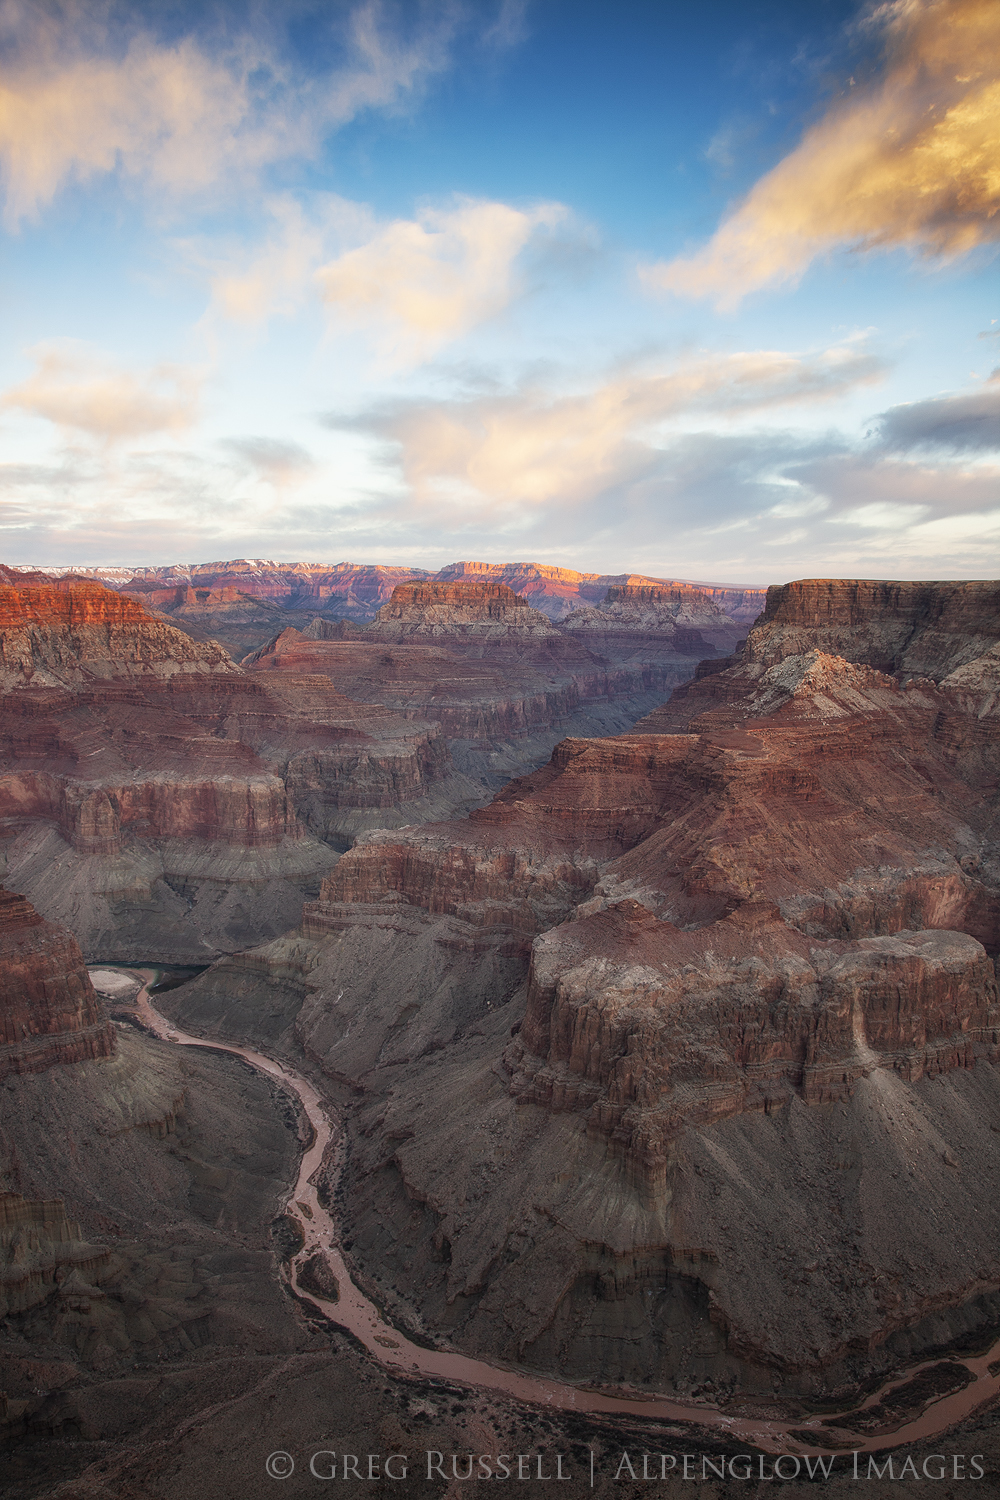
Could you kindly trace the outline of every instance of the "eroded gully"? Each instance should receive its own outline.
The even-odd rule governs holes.
[[[339,1126],[313,1084],[289,1067],[250,1048],[197,1038],[180,1030],[156,1010],[147,993],[156,971],[130,970],[145,981],[135,1004],[139,1017],[158,1037],[175,1044],[232,1053],[297,1094],[315,1135],[305,1152],[285,1212],[298,1222],[304,1243],[289,1265],[291,1287],[318,1307],[329,1321],[351,1332],[379,1363],[404,1375],[438,1378],[498,1393],[548,1409],[695,1424],[768,1453],[824,1454],[849,1450],[865,1453],[928,1442],[1000,1396],[1000,1371],[992,1375],[989,1366],[1000,1360],[1000,1340],[983,1355],[955,1360],[975,1377],[969,1385],[928,1405],[917,1417],[864,1434],[836,1426],[836,1415],[784,1420],[729,1416],[710,1403],[640,1394],[618,1396],[490,1364],[453,1351],[420,1347],[387,1322],[353,1282],[340,1250],[338,1226],[319,1200],[315,1181],[330,1142],[339,1138]],[[317,1251],[323,1254],[340,1287],[339,1300],[332,1302],[298,1285],[300,1272]],[[838,1414],[846,1420],[877,1404],[888,1394],[937,1361],[926,1361],[895,1377],[852,1411]]]

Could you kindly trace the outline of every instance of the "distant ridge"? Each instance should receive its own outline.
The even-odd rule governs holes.
[[[52,566],[45,570],[52,576],[95,579],[114,589],[140,595],[155,609],[171,606],[179,589],[217,591],[227,587],[255,599],[267,599],[289,610],[337,610],[346,617],[362,621],[371,619],[400,582],[448,582],[467,579],[506,585],[553,621],[560,621],[574,610],[600,605],[609,588],[627,586],[687,588],[711,598],[732,619],[750,625],[765,606],[766,588],[708,584],[631,572],[603,574],[531,562],[499,563],[460,560],[436,571],[385,564],[279,562],[267,559],[236,559],[203,563],[133,567]]]

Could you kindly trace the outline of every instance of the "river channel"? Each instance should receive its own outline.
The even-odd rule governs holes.
[[[320,1202],[315,1181],[330,1142],[339,1139],[340,1126],[313,1084],[286,1065],[252,1049],[203,1039],[184,1033],[156,1010],[147,992],[157,973],[150,969],[126,969],[145,981],[135,1005],[139,1018],[157,1036],[174,1044],[233,1053],[297,1094],[315,1135],[305,1153],[285,1211],[300,1225],[304,1245],[290,1262],[289,1275],[293,1288],[318,1307],[329,1321],[350,1331],[379,1363],[402,1374],[436,1378],[496,1392],[536,1406],[570,1411],[695,1424],[767,1453],[820,1454],[850,1451],[864,1453],[928,1443],[1000,1396],[1000,1370],[990,1373],[1000,1359],[1000,1340],[982,1356],[955,1358],[974,1378],[967,1386],[930,1403],[917,1417],[862,1434],[850,1426],[850,1418],[882,1401],[890,1393],[939,1361],[925,1361],[894,1377],[859,1406],[840,1414],[846,1426],[836,1427],[837,1415],[783,1420],[730,1416],[708,1402],[651,1395],[616,1395],[491,1364],[449,1350],[427,1349],[410,1341],[384,1318],[352,1281],[339,1247],[338,1226]],[[339,1300],[330,1302],[298,1284],[299,1273],[317,1252],[322,1252],[340,1287]]]

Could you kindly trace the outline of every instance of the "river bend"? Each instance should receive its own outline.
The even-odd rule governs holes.
[[[158,1037],[180,1046],[195,1046],[235,1054],[297,1094],[315,1135],[304,1155],[285,1210],[299,1225],[304,1243],[290,1263],[289,1276],[295,1290],[318,1306],[327,1320],[351,1332],[379,1363],[402,1374],[438,1378],[502,1394],[533,1405],[569,1411],[696,1424],[767,1453],[822,1454],[851,1450],[863,1453],[927,1443],[1000,1396],[1000,1370],[993,1375],[988,1367],[1000,1360],[1000,1340],[984,1355],[956,1360],[975,1377],[968,1386],[929,1404],[918,1417],[868,1435],[835,1426],[836,1416],[781,1420],[729,1416],[708,1402],[641,1395],[615,1395],[495,1365],[449,1350],[430,1350],[412,1342],[385,1320],[352,1280],[340,1250],[338,1227],[319,1201],[316,1178],[328,1147],[340,1132],[320,1094],[308,1080],[284,1064],[250,1048],[198,1038],[180,1030],[156,1010],[147,992],[156,970],[126,970],[144,979],[135,1007],[140,1018]],[[340,1298],[334,1303],[299,1285],[299,1273],[315,1254],[321,1251],[340,1287]],[[888,1393],[939,1361],[930,1359],[893,1378],[858,1407],[840,1414],[845,1419],[878,1403]]]

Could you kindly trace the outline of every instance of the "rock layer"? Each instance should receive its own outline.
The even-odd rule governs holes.
[[[24,897],[0,887],[0,1078],[12,1073],[40,1072],[59,1064],[110,1056],[115,1050],[115,1033],[92,986],[78,944],[69,933],[42,919]]]
[[[399,585],[372,625],[363,631],[318,620],[305,632],[287,630],[243,663],[256,673],[325,672],[337,688],[357,700],[379,703],[394,712],[439,723],[457,765],[487,787],[496,789],[515,773],[543,763],[561,733],[619,732],[673,685],[685,681],[712,643],[690,625],[694,618],[705,620],[728,650],[738,630],[699,595],[694,603],[686,597],[637,614],[629,605],[627,620],[583,610],[584,628],[558,627],[500,582],[464,579]]]
[[[194,960],[276,934],[297,920],[304,894],[315,894],[320,878],[359,829],[376,824],[417,821],[474,804],[482,790],[455,772],[436,725],[405,720],[379,706],[351,703],[322,676],[290,673],[271,684],[238,668],[217,643],[198,641],[144,611],[138,601],[96,585],[61,581],[58,586],[0,587],[0,756],[0,831],[5,837],[6,872],[52,917],[72,927],[93,957]]]

